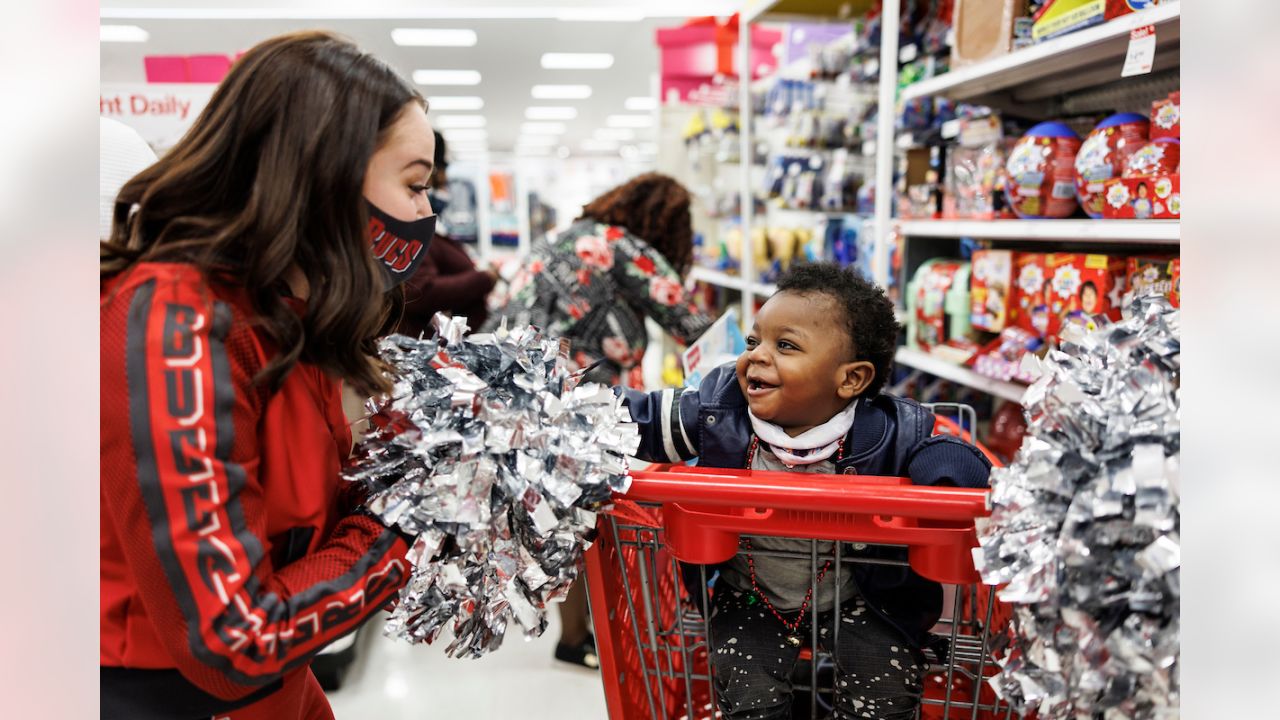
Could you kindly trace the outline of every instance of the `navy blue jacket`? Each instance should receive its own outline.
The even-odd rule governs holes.
[[[698,389],[666,390],[648,393],[627,389],[620,390],[641,434],[641,446],[636,456],[653,462],[676,463],[698,458],[699,466],[743,469],[752,433],[746,400],[741,391],[733,364],[727,364],[709,372]],[[838,474],[874,475],[909,477],[914,484],[987,488],[990,463],[977,448],[951,436],[932,436],[934,414],[914,401],[882,394],[862,400],[845,444],[846,456],[835,464]],[[905,567],[855,563],[854,578],[859,593],[880,616],[900,629],[907,638],[920,645],[940,616],[943,602],[942,587]],[[872,546],[849,552],[845,556],[906,560],[906,549]]]

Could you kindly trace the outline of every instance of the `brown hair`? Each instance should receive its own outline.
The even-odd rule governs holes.
[[[692,227],[690,211],[690,193],[678,182],[669,176],[657,173],[644,173],[592,200],[583,208],[582,217],[608,224],[620,226],[644,240],[665,257],[682,276],[688,271],[692,260]]]
[[[190,130],[160,160],[125,184],[116,199],[110,239],[102,244],[100,276],[103,281],[141,262],[185,262],[201,267],[209,281],[246,288],[258,323],[280,350],[256,379],[274,390],[298,360],[318,365],[369,392],[390,389],[374,343],[398,318],[399,292],[389,293],[369,248],[363,181],[371,156],[410,101],[427,108],[424,98],[385,64],[341,37],[325,32],[301,32],[277,36],[252,48],[236,62]],[[296,265],[311,288],[301,317],[285,303],[286,273]]]

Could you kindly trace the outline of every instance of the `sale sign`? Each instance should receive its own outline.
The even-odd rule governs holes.
[[[100,87],[100,115],[117,120],[133,128],[159,153],[173,146],[193,123],[195,119],[208,103],[216,86],[207,84],[134,84],[108,83]]]

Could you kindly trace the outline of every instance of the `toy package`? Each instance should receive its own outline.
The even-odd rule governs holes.
[[[1103,217],[1107,219],[1180,219],[1180,175],[1174,174],[1160,177],[1137,177],[1112,179],[1104,184],[1105,203],[1103,207]]]
[[[1136,296],[1159,294],[1168,298],[1176,308],[1179,304],[1174,280],[1179,280],[1179,258],[1165,255],[1150,257],[1130,257],[1127,263],[1127,283],[1132,293]]]
[[[1176,308],[1180,308],[1180,258],[1174,258],[1170,267],[1171,280],[1170,299],[1172,306]]]
[[[1178,173],[1180,166],[1180,139],[1171,137],[1163,137],[1143,145],[1126,160],[1122,177],[1163,176]]]
[[[969,331],[969,286],[970,264],[957,260],[936,259],[924,263],[917,271],[908,288],[908,308],[907,339],[908,345],[927,351],[944,344],[951,339],[965,339]]]
[[[1025,372],[1022,367],[1022,359],[1028,353],[1036,353],[1045,345],[1041,337],[1020,327],[1008,327],[994,340],[979,350],[967,363],[976,372],[984,376],[1004,381],[1013,380],[1030,383],[1036,379]]]
[[[1151,115],[1152,123],[1150,135],[1152,140],[1165,137],[1180,138],[1180,91],[1176,91],[1169,94],[1167,98],[1153,102]]]
[[[1112,116],[1099,123],[1083,142],[1075,160],[1077,197],[1083,210],[1092,217],[1097,218],[1103,215],[1105,182],[1121,175],[1130,156],[1146,144],[1150,122],[1144,117],[1134,113],[1120,113]]]
[[[993,250],[986,249],[975,251],[972,256],[971,307],[971,326],[976,329],[991,332],[1001,332],[1008,323],[1011,292],[1014,286],[1013,263],[1014,252],[1007,250]]]
[[[1045,292],[1048,255],[1041,253],[1016,253],[1013,258],[1013,274],[1014,282],[1010,299],[1008,323],[1041,337],[1047,337],[1049,329],[1049,312]]]
[[[1127,265],[1125,258],[1095,254],[1055,253],[1048,256],[1046,291],[1050,313],[1048,337],[1057,337],[1066,324],[1073,323],[1092,328],[1094,316],[1103,315],[1113,321],[1120,320]]]
[[[1005,182],[1005,194],[1014,212],[1021,218],[1064,218],[1070,216],[1076,208],[1075,159],[1081,145],[1078,135],[1063,123],[1047,122],[1035,126],[1015,144],[1006,163]]]
[[[682,355],[686,387],[697,387],[706,372],[725,363],[735,360],[747,347],[740,328],[737,312],[734,308],[730,308],[714,323]]]

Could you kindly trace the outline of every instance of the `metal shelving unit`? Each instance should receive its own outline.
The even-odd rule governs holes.
[[[903,89],[903,100],[939,95],[956,100],[974,100],[993,92],[1043,80],[1056,80],[1054,88],[1058,93],[1070,89],[1059,81],[1075,82],[1076,87],[1086,87],[1117,78],[1126,54],[1130,30],[1147,25],[1154,25],[1157,39],[1157,54],[1153,72],[1176,65],[1180,32],[1180,1],[1165,3],[1089,28],[1072,33],[916,83]]]
[[[893,223],[900,234],[916,237],[971,237],[980,239],[1064,242],[1114,242],[1169,245],[1180,243],[1180,222],[1176,220],[1088,220],[1066,219],[1062,220],[903,220]]]
[[[1028,386],[1017,383],[998,380],[979,374],[970,369],[931,355],[923,351],[906,347],[898,349],[895,360],[898,364],[913,368],[941,378],[985,392],[994,396],[1019,403]]]

